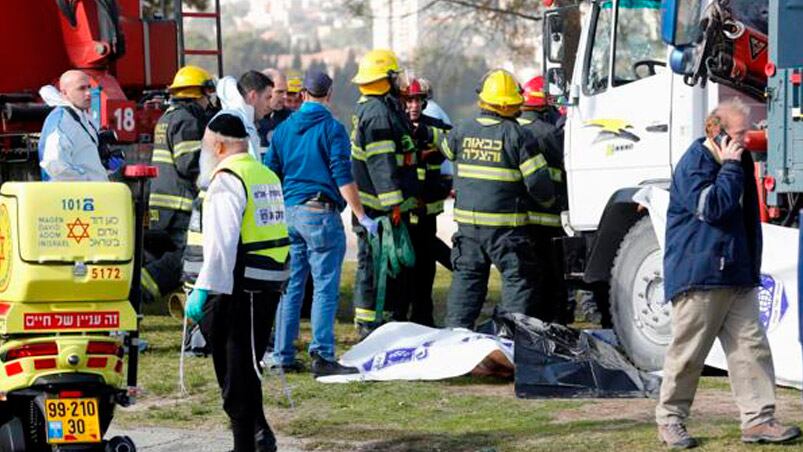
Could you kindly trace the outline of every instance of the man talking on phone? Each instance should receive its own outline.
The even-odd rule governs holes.
[[[734,99],[722,103],[707,117],[705,127],[706,137],[695,141],[681,159],[674,171],[670,192],[664,255],[665,299],[672,302],[673,338],[665,357],[659,402],[656,409],[659,438],[671,448],[691,448],[699,445],[685,427],[705,360],[714,342],[718,337],[726,355],[732,392],[741,415],[742,442],[752,443],[782,443],[801,436],[799,427],[781,425],[775,418],[775,383],[773,362],[766,334],[760,322],[758,297],[762,249],[762,235],[759,217],[757,190],[750,153],[743,150],[743,141],[747,131],[749,110],[740,100]]]

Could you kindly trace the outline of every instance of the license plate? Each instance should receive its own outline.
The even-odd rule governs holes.
[[[74,399],[45,399],[45,413],[48,443],[54,444],[73,443],[96,443],[102,440],[100,430],[97,399],[89,398],[78,398]]]

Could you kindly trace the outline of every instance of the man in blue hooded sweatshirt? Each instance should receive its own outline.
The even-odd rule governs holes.
[[[328,107],[331,97],[332,79],[321,71],[308,71],[304,80],[304,102],[298,111],[294,113],[275,130],[264,163],[279,176],[282,181],[286,210],[286,218],[291,244],[291,274],[287,289],[277,311],[274,364],[288,370],[300,370],[295,357],[294,341],[298,336],[301,307],[307,275],[311,272],[314,288],[311,316],[312,336],[309,351],[312,361],[311,372],[316,376],[357,373],[357,369],[341,366],[335,360],[334,322],[339,300],[341,269],[346,249],[345,233],[340,214],[347,204],[360,222],[369,232],[376,234],[377,224],[365,214],[351,172],[351,143],[345,127],[334,118]]]

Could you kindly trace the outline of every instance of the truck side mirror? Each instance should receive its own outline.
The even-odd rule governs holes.
[[[555,14],[553,15],[548,15],[546,22],[545,38],[544,40],[547,47],[546,56],[551,63],[562,64],[564,57],[564,50],[563,22],[560,14]]]
[[[548,93],[550,96],[561,97],[567,96],[567,90],[566,81],[563,69],[559,67],[553,67],[548,70],[546,79],[548,86]]]
[[[700,26],[700,21],[704,8],[704,2],[701,0],[662,0],[662,39],[668,44],[677,47],[689,46],[699,41],[702,36],[702,29]]]

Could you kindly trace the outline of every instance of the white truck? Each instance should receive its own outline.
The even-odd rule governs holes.
[[[667,65],[674,50],[662,40],[661,0],[593,0],[585,2],[582,26],[577,30],[580,14],[576,4],[565,6],[566,0],[546,12],[544,23],[544,56],[546,77],[552,94],[562,96],[568,105],[564,153],[568,187],[569,209],[561,217],[568,236],[564,241],[567,273],[594,288],[595,297],[604,306],[606,294],[610,296],[610,312],[617,337],[630,359],[640,368],[651,371],[660,369],[671,337],[671,305],[664,302],[662,253],[658,235],[663,236],[666,195],[674,166],[695,138],[703,136],[704,117],[722,99],[737,96],[751,106],[751,122],[762,123],[767,117],[767,103],[739,90],[717,83],[689,86],[687,76],[673,73]],[[777,366],[780,355],[796,360],[796,364],[778,380],[800,387],[801,371],[800,347],[797,343],[797,319],[786,313],[796,311],[796,229],[764,226],[765,245],[763,274],[773,265],[773,275],[767,275],[762,302],[762,316],[768,316],[776,329],[784,321],[783,333],[797,345],[787,353],[781,353],[771,337]],[[755,27],[766,27],[765,17],[753,7],[761,2],[745,1],[744,16],[734,18]],[[645,198],[645,187],[655,187],[654,209],[647,209],[650,200],[637,202],[633,196]],[[780,246],[786,258],[768,263],[768,258]],[[718,360],[714,351],[708,364],[724,366],[724,357]],[[769,49],[756,43],[753,58]],[[701,1],[689,0],[698,8]],[[781,196],[778,202],[786,202],[787,196]]]

